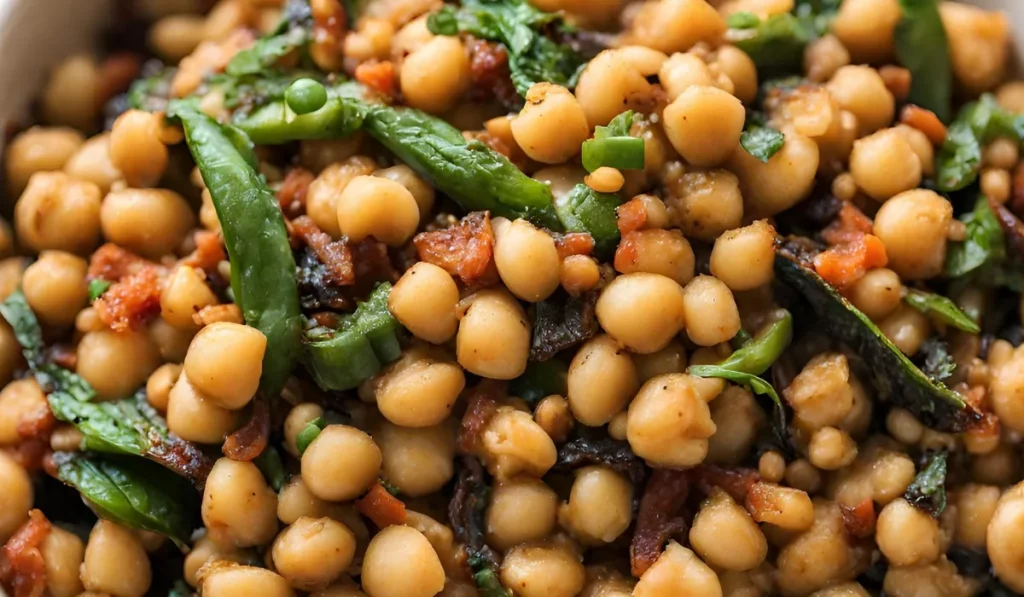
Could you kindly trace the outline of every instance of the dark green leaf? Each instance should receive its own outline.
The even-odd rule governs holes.
[[[193,593],[192,589],[187,584],[184,580],[178,579],[173,585],[168,594],[168,597],[192,597]]]
[[[756,336],[717,365],[733,371],[754,375],[760,375],[769,369],[774,362],[779,358],[792,341],[792,316],[787,310],[780,310],[778,318],[765,325]]]
[[[731,14],[726,20],[726,25],[731,29],[752,29],[757,27],[761,22],[759,17],[754,13],[747,11],[742,11]]]
[[[819,35],[812,18],[802,18],[790,13],[779,13],[755,24],[748,18],[743,18],[743,28],[731,28],[727,34],[727,39],[750,56],[759,69],[782,72],[792,72],[799,71],[802,64],[804,47]]]
[[[926,464],[918,473],[914,480],[905,493],[905,499],[914,506],[936,518],[942,513],[947,503],[946,487],[947,461],[947,452],[938,452],[931,455]]]
[[[609,122],[607,126],[596,126],[594,134],[594,139],[600,139],[629,136],[635,116],[634,111],[628,110],[617,115]]]
[[[90,304],[93,302],[109,289],[112,283],[106,280],[98,279],[94,279],[89,282],[88,288],[89,300]]]
[[[698,377],[711,378],[719,378],[728,380],[745,387],[758,394],[769,396],[779,409],[783,406],[781,399],[771,384],[755,375],[730,369],[719,365],[697,365],[688,367],[687,373]]]
[[[180,547],[186,546],[193,531],[202,522],[198,519],[199,505],[198,495],[188,482],[162,467],[138,458],[110,456],[88,456],[78,453],[54,453],[58,479],[75,488],[89,501],[100,516],[131,528],[143,529],[166,535]]]
[[[512,592],[508,589],[504,588],[494,570],[488,567],[476,572],[473,577],[479,591],[481,597],[512,597]]]
[[[1000,261],[1005,258],[1006,252],[1003,232],[998,220],[990,208],[986,197],[980,196],[976,201],[974,210],[961,218],[966,227],[966,240],[949,243],[945,268],[946,275],[952,278],[959,278],[976,271],[987,263]]]
[[[427,22],[428,30],[434,34],[448,36],[456,36],[459,32],[459,24],[457,19],[456,10],[452,5],[446,4],[439,10],[429,15]]]
[[[907,303],[922,313],[931,315],[936,319],[961,330],[976,334],[981,332],[978,324],[961,311],[951,299],[937,294],[911,289],[905,298]]]
[[[270,486],[278,493],[286,483],[288,476],[280,455],[276,448],[272,446],[267,446],[254,461],[254,462],[260,470]]]
[[[939,0],[899,0],[902,17],[895,30],[894,43],[898,61],[911,72],[911,85],[908,101],[931,110],[945,123],[950,119],[953,78],[946,33],[938,10]]]
[[[543,398],[555,394],[565,397],[567,393],[567,379],[568,367],[563,361],[556,359],[552,359],[542,362],[529,362],[524,373],[509,383],[509,394],[521,398],[533,406]]]
[[[560,352],[578,345],[596,334],[599,329],[595,310],[598,293],[592,291],[577,297],[572,297],[561,290],[546,299],[535,304],[533,310],[533,333],[529,360],[539,362],[547,361]]]
[[[235,77],[262,74],[276,65],[281,59],[304,46],[312,39],[313,19],[309,0],[290,0],[286,6],[281,20],[277,26],[270,34],[263,37],[250,47],[235,54],[225,69],[228,75]]]
[[[741,135],[740,142],[742,147],[751,155],[766,164],[771,157],[784,147],[785,137],[783,133],[770,127],[753,125],[746,128]]]
[[[584,142],[582,148],[582,163],[589,173],[606,166],[622,170],[627,169],[643,169],[645,164],[645,142],[642,138],[627,136],[609,137],[599,139],[590,139]]]
[[[600,256],[607,257],[613,254],[620,238],[620,233],[618,228],[616,211],[621,202],[620,197],[615,194],[598,192],[583,183],[577,185],[568,193],[555,198],[554,208],[563,228],[568,232],[586,232],[595,240],[595,253]]]
[[[313,440],[317,437],[327,424],[326,420],[322,417],[317,418],[306,425],[306,426],[298,435],[296,439],[296,446],[300,455],[304,453]]]
[[[948,344],[938,336],[933,336],[922,344],[917,355],[920,359],[923,354],[922,372],[931,379],[937,382],[942,382],[952,376],[956,368],[955,361],[948,351]]]
[[[956,120],[966,122],[970,127],[981,144],[986,144],[999,137],[1012,139],[1019,142],[1023,140],[1021,136],[1021,118],[1000,106],[992,94],[987,93],[980,96],[977,101],[964,106]]]
[[[132,84],[127,94],[127,104],[129,108],[153,112],[166,110],[171,94],[171,84],[176,73],[176,68],[165,68],[155,75],[135,80]]]

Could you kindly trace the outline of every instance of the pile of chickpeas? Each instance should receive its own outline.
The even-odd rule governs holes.
[[[402,103],[447,119],[473,136],[491,138],[559,197],[580,183],[642,205],[644,226],[625,237],[612,263],[560,252],[554,235],[525,220],[491,219],[498,285],[469,287],[438,265],[421,260],[402,272],[390,295],[389,309],[410,335],[400,358],[344,398],[345,424],[329,423],[301,455],[296,440],[312,421],[333,416],[294,379],[286,387],[283,451],[294,475],[276,492],[254,463],[218,458],[202,491],[202,521],[180,575],[204,596],[469,597],[478,594],[445,510],[460,465],[456,439],[468,389],[480,379],[513,380],[526,371],[531,347],[530,306],[562,289],[573,297],[596,290],[599,332],[568,355],[567,391],[534,404],[509,395],[479,433],[477,453],[492,479],[483,532],[502,560],[497,577],[516,597],[869,596],[858,578],[884,561],[883,590],[893,597],[978,595],[984,585],[948,558],[951,549],[983,552],[1004,586],[1024,593],[1024,499],[1020,448],[1024,435],[1024,349],[997,339],[980,358],[978,335],[947,333],[957,366],[949,387],[981,395],[999,420],[994,432],[943,433],[926,427],[908,411],[880,403],[839,349],[815,354],[779,392],[790,408],[795,455],[758,446],[771,421],[750,390],[721,380],[689,376],[687,366],[721,362],[739,331],[753,332],[779,315],[772,289],[776,215],[807,200],[816,186],[868,213],[889,260],[842,291],[908,356],[946,327],[902,303],[906,284],[940,276],[950,243],[966,235],[946,198],[920,185],[934,175],[935,140],[896,118],[906,92],[894,59],[893,30],[902,15],[897,0],[844,0],[830,32],[805,48],[803,72],[809,83],[765,105],[769,123],[786,134],[783,148],[764,164],[738,145],[761,82],[751,57],[727,42],[726,16],[743,10],[766,17],[791,10],[794,0],[531,0],[540,10],[563,11],[571,23],[615,32],[615,44],[588,63],[574,91],[546,82],[531,87],[521,113],[469,98],[473,74],[465,39],[430,34],[425,22],[440,0],[373,0],[338,49],[346,72],[367,61],[392,61]],[[214,281],[230,278],[230,262],[205,271],[185,260],[196,249],[195,232],[221,230],[212,200],[197,172],[186,187],[164,188],[181,133],[157,115],[131,110],[96,135],[98,59],[80,54],[53,68],[39,103],[40,124],[17,134],[3,150],[3,179],[14,223],[0,228],[0,299],[20,287],[48,335],[71,349],[74,368],[104,401],[131,396],[140,386],[177,436],[215,450],[240,425],[259,384],[268,339],[245,323]],[[398,251],[439,221],[432,184],[357,134],[347,139],[302,142],[287,163],[262,152],[261,172],[276,190],[292,164],[313,172],[304,211],[327,235],[357,241],[371,237]],[[759,478],[746,504],[717,489],[704,497],[689,526],[639,579],[630,576],[628,545],[643,487],[601,463],[553,474],[559,446],[584,427],[604,431],[654,468],[689,469],[702,464],[756,468]],[[283,0],[220,0],[204,15],[197,0],[140,0],[151,52],[180,68],[172,86],[178,95],[190,93],[255,36],[277,25]],[[47,595],[142,597],[153,585],[152,559],[166,538],[100,519],[86,537],[57,524],[42,544]],[[24,440],[20,425],[49,407],[41,386],[28,375],[11,327],[0,324],[0,544],[13,536],[35,503],[33,475],[9,454]],[[1003,108],[1024,114],[1024,82],[1006,82],[1009,28],[1006,16],[953,2],[941,2],[957,87],[966,96],[992,90]],[[159,315],[136,330],[114,331],[88,302],[89,258],[106,241],[156,263],[160,287]],[[583,171],[576,156],[594,130],[628,108],[638,114],[631,133],[645,140],[644,169]],[[952,451],[948,505],[936,519],[903,498],[917,471],[915,454],[939,449]],[[980,189],[997,202],[1008,202],[1020,156],[1019,143],[999,137],[984,147]],[[353,504],[381,479],[397,490],[408,511],[405,524],[378,529]],[[867,500],[878,516],[865,536],[851,538],[844,517]],[[52,450],[78,451],[82,437],[72,426],[59,423],[48,438]],[[990,291],[972,287],[953,297],[966,313],[983,313]],[[204,112],[225,116],[224,98],[213,91],[201,100]]]

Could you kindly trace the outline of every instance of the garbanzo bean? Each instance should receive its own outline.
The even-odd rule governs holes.
[[[100,236],[101,193],[98,187],[90,182],[76,180],[63,173],[55,172],[40,172],[30,178],[27,186],[15,205],[14,224],[19,241],[27,248],[36,252],[47,250],[61,250],[84,255],[98,244]]]
[[[904,136],[894,129],[883,129],[873,134],[855,141],[850,159],[850,171],[858,187],[874,199],[884,201],[904,191],[908,191],[917,187],[921,180],[922,167],[920,159]]]
[[[847,297],[856,307],[870,318],[876,321],[881,320],[895,310],[901,302],[903,285],[898,274],[889,268],[876,268],[870,270],[850,287]]]
[[[686,51],[699,42],[718,43],[720,36],[727,30],[724,19],[715,9],[704,0],[657,0],[643,4],[637,12],[628,35],[631,40],[666,53]]]
[[[746,150],[739,148],[732,154],[729,164],[738,177],[743,194],[743,212],[746,217],[757,218],[771,216],[791,207],[808,195],[813,186],[820,159],[818,145],[808,137],[792,132],[786,134],[784,146],[765,163],[750,155]]]
[[[491,222],[495,233],[494,261],[498,272],[507,288],[520,299],[532,302],[537,302],[550,296],[559,286],[560,258],[553,238],[545,232],[538,229],[525,219],[518,219],[510,223],[503,219],[497,218]]]
[[[252,566],[236,564],[232,562],[219,562],[200,570],[200,581],[201,593],[205,595],[214,595],[220,597],[244,597],[257,594],[263,597],[294,597],[295,593],[282,576],[266,569]]]
[[[149,327],[149,333],[151,340],[156,346],[163,360],[182,364],[187,353],[188,348],[196,332],[195,328],[187,329],[177,328],[168,324],[162,317],[154,320]],[[91,329],[87,331],[96,331]]]
[[[367,490],[377,478],[382,459],[380,450],[369,435],[355,428],[344,425],[328,425],[312,442],[302,456],[301,475],[311,493],[321,499],[331,501],[347,501],[357,497]]]
[[[87,591],[129,597],[141,597],[149,590],[152,578],[149,558],[138,538],[128,529],[101,518],[92,529],[84,554],[84,561],[81,567],[81,579]]]
[[[354,241],[359,241],[371,236],[390,246],[400,246],[414,234],[419,224],[419,207],[414,198],[407,188],[391,179],[369,176],[358,176],[350,181],[345,187],[337,201],[337,215],[340,231]]]
[[[856,117],[862,133],[870,133],[891,124],[895,110],[895,100],[877,71],[867,66],[857,66],[851,65],[840,68],[825,86],[841,108],[850,112]]]
[[[96,390],[98,398],[102,400],[112,400],[127,397],[146,381],[149,376],[160,364],[160,358],[157,349],[144,330],[121,332],[107,330],[86,333],[78,344],[76,371]]]
[[[31,176],[38,172],[58,171],[65,167],[66,163],[81,150],[85,141],[81,133],[70,128],[37,126],[31,128],[16,136],[5,149],[4,160],[4,170],[6,186],[14,196],[19,195],[26,187]]]
[[[68,326],[74,323],[77,313],[86,306],[88,299],[88,286],[85,280],[88,266],[84,259],[63,251],[43,251],[36,262],[26,268],[22,280],[22,288],[29,305],[44,324],[57,327]]]
[[[252,399],[258,386],[267,339],[259,330],[242,324],[219,322],[204,327],[193,339],[184,362],[184,370],[195,387],[205,398],[224,408],[235,410],[243,407]]]
[[[680,176],[665,181],[670,192],[665,201],[670,221],[682,230],[685,235],[705,241],[710,242],[727,230],[740,226],[743,216],[743,197],[740,192],[739,180],[732,172],[717,169],[706,171],[698,170],[688,171]]]
[[[23,523],[28,520],[28,512],[33,507],[34,493],[31,479],[23,467],[19,464],[5,451],[0,451],[0,540],[6,542]]]
[[[225,436],[236,428],[239,421],[238,412],[223,408],[204,398],[187,377],[186,372],[182,371],[168,396],[167,411],[166,415],[168,427],[171,431],[183,439],[200,443],[219,444],[223,441]]]
[[[853,399],[849,381],[850,375],[847,359],[844,355],[837,353],[823,353],[812,358],[783,392],[784,398],[793,408],[798,418],[813,429],[836,424],[842,421],[852,407]]]
[[[851,60],[850,53],[840,40],[834,34],[828,34],[813,41],[806,46],[803,59],[804,68],[810,81],[822,83],[830,79],[839,68],[850,64]]]
[[[245,547],[268,544],[277,532],[277,495],[267,485],[261,472],[253,463],[219,458],[211,471],[203,493],[202,518],[211,538],[219,544]]]
[[[522,543],[542,540],[552,533],[556,525],[558,497],[554,490],[540,480],[527,477],[518,477],[496,485],[492,493],[486,517],[486,530],[488,543],[500,549],[507,549]]]
[[[715,434],[708,439],[708,451],[706,460],[710,463],[729,464],[738,464],[745,460],[753,447],[759,433],[767,423],[763,410],[757,403],[750,391],[737,386],[730,385],[710,403],[710,417],[716,428]]]
[[[894,51],[893,33],[902,15],[899,3],[895,0],[853,0],[842,4],[831,29],[834,34],[850,53],[853,60],[858,63],[876,63],[883,62],[890,58]]]
[[[521,472],[541,478],[556,463],[557,452],[554,444],[550,437],[526,412],[515,410],[510,407],[500,407],[498,411],[489,421],[483,432],[482,439],[484,458],[490,472],[501,480],[508,479]]]
[[[685,369],[687,362],[686,350],[678,341],[671,341],[666,347],[656,352],[644,355],[638,354],[632,355],[637,377],[641,384],[656,376],[669,373],[681,373]]]
[[[457,37],[436,36],[406,57],[401,65],[400,83],[402,94],[409,105],[425,111],[437,114],[453,108],[471,82],[470,63],[464,47]]]
[[[150,259],[156,259],[174,252],[195,224],[195,216],[185,199],[173,191],[162,189],[125,189],[108,193],[103,202],[100,214],[101,228],[106,239]]]
[[[580,77],[575,91],[575,95],[587,118],[590,128],[607,125],[613,118],[625,110],[638,108],[654,97],[654,87],[647,81],[646,76],[657,73],[657,67],[653,72],[643,73],[627,58],[623,48],[604,50],[588,63]]]
[[[563,163],[580,151],[581,144],[589,137],[590,130],[586,114],[575,97],[566,89],[558,85],[542,82],[532,86],[527,93],[525,106],[516,118],[511,121],[511,130],[516,142],[529,157],[542,163],[555,164]]]
[[[916,354],[924,342],[931,334],[931,326],[929,318],[919,311],[907,305],[901,304],[886,317],[877,323],[879,328],[902,352],[908,355]]]
[[[691,467],[704,460],[708,449],[708,438],[714,434],[716,428],[711,419],[707,403],[700,397],[691,377],[685,374],[668,374],[652,378],[643,385],[629,406],[627,426],[627,439],[634,452],[652,464],[673,467]]]
[[[218,304],[218,299],[205,280],[205,275],[201,270],[185,265],[179,265],[170,275],[165,283],[160,297],[161,315],[164,321],[175,327],[185,330],[195,330],[197,326],[192,316],[205,307]]]
[[[647,273],[632,273],[619,276],[603,290],[597,302],[596,311],[599,322],[608,334],[634,352],[645,354],[653,353],[665,347],[682,328],[685,320],[683,290],[678,283],[662,275]]]
[[[731,339],[739,331],[741,324],[734,297],[729,289],[723,282],[712,276],[700,275],[689,282],[683,290],[683,309],[687,335],[695,343],[702,346],[712,346]]]
[[[758,220],[751,225],[726,232],[716,240],[710,258],[710,269],[715,278],[723,282],[733,291],[751,290],[770,283],[774,275],[774,245],[776,234],[774,228],[765,220]]]
[[[371,541],[363,558],[361,579],[364,590],[372,597],[431,597],[441,591],[445,584],[445,575],[440,560],[426,537],[415,529],[401,525],[393,525],[381,530]]]
[[[454,476],[455,442],[455,433],[451,425],[443,423],[431,427],[419,428],[402,427],[383,421],[377,429],[374,438],[382,454],[382,475],[405,495],[412,497],[425,496],[441,489]]]
[[[312,590],[325,587],[340,576],[352,562],[356,547],[356,537],[345,525],[330,518],[310,518],[302,517],[279,534],[272,547],[272,556],[275,570],[280,574],[295,588],[303,590]]]
[[[639,387],[636,369],[628,353],[609,335],[600,335],[590,340],[581,347],[571,362],[567,379],[568,389],[568,404],[576,420],[585,425],[598,426],[606,424],[630,402]]]
[[[981,8],[961,3],[945,3],[939,6],[943,25],[947,32],[953,73],[958,83],[970,94],[978,94],[992,88],[1003,79],[1009,53],[1010,24],[1005,14],[997,11],[986,11]]]
[[[513,548],[506,555],[501,565],[500,577],[503,585],[517,588],[517,593],[523,597],[572,597],[579,594],[585,584],[585,570],[573,546],[564,541],[554,541],[549,543],[525,544]]]
[[[348,521],[351,506],[322,500],[313,495],[303,481],[301,475],[293,475],[280,491],[278,496],[277,515],[279,520],[286,525],[291,524],[303,517],[317,518],[326,517],[341,521]],[[352,531],[356,530],[353,524]]]
[[[418,175],[408,165],[400,164],[385,169],[374,171],[373,176],[385,178],[395,181],[408,189],[416,201],[419,208],[421,221],[428,217],[434,205],[436,192],[433,186]]]
[[[436,360],[432,354],[417,348],[413,348],[406,351],[401,359],[384,371],[375,383],[375,396],[378,408],[383,416],[393,423],[407,427],[428,427],[439,424],[449,415],[465,385],[465,376],[461,367],[450,360]],[[447,356],[439,353],[442,358]]]
[[[82,54],[69,57],[60,63],[50,76],[41,98],[41,110],[43,119],[50,124],[69,126],[82,130],[89,130],[94,128],[100,107],[98,100],[101,74],[95,59],[92,56]]]
[[[148,34],[148,44],[165,60],[176,62],[192,53],[203,40],[204,34],[204,17],[197,15],[181,14],[183,15],[169,15],[154,23]]]
[[[45,564],[46,576],[46,592],[52,597],[74,597],[84,591],[84,586],[80,576],[80,568],[85,558],[85,546],[80,538],[76,535],[53,525],[39,548]]]
[[[824,427],[815,431],[811,437],[808,447],[808,457],[811,463],[818,468],[825,470],[835,470],[849,465],[857,456],[857,449],[856,442],[845,431],[832,427]]]
[[[940,555],[938,522],[933,517],[912,505],[904,499],[900,498],[887,504],[878,515],[876,530],[876,540],[881,551],[894,566],[909,566],[932,562]]]
[[[716,568],[741,571],[753,569],[765,560],[767,553],[767,541],[757,524],[743,508],[735,503],[723,490],[712,495],[702,503],[689,532],[690,543],[703,560]]]
[[[641,577],[632,593],[634,597],[671,597],[682,595],[697,597],[718,597],[722,595],[722,589],[717,575],[690,550],[670,540],[665,549],[655,562]]]
[[[714,86],[714,78],[706,63],[694,53],[675,53],[662,64],[659,73],[659,80],[668,95],[669,100],[674,101],[688,88],[695,85],[708,86]]]
[[[199,570],[208,563],[221,561],[242,562],[246,560],[247,554],[239,548],[217,545],[209,536],[205,535],[196,541],[191,550],[184,558],[183,575],[184,579],[191,587],[199,587]]]
[[[319,405],[312,402],[306,402],[294,406],[288,413],[284,421],[283,430],[285,441],[285,447],[288,452],[297,457],[301,456],[296,445],[298,436],[310,423],[318,418],[324,417],[324,409]]]
[[[722,45],[715,53],[711,65],[720,72],[725,74],[733,84],[733,94],[742,102],[746,104],[753,102],[756,96],[758,87],[758,76],[755,64],[747,53],[731,45]]]
[[[914,280],[931,278],[941,272],[945,259],[948,229],[952,218],[952,207],[948,201],[933,191],[922,189],[916,189],[897,195],[885,203],[876,215],[873,231],[885,244],[890,268],[906,279]]]
[[[377,168],[377,164],[370,157],[345,155],[344,161],[328,162],[314,181],[309,186],[306,199],[306,208],[307,214],[321,230],[336,238],[342,234],[338,218],[338,200],[351,181],[358,177],[372,174]],[[326,158],[320,157],[318,152],[316,158],[318,164]],[[311,155],[314,150],[308,150]]]
[[[159,116],[138,110],[128,110],[116,119],[111,131],[109,152],[112,163],[122,174],[129,185],[138,188],[154,186],[160,179],[167,167],[169,160],[168,150],[161,139],[161,123],[157,120]]]
[[[110,157],[110,133],[103,133],[92,137],[87,141],[68,159],[63,168],[65,173],[76,179],[88,181],[97,185],[105,195],[115,183],[123,177],[120,172],[113,164]]]
[[[497,289],[488,289],[476,293],[460,324],[456,339],[456,347],[459,364],[469,372],[493,379],[513,379],[525,372],[530,346],[530,328],[524,311],[517,301],[506,291]]]
[[[577,296],[592,289],[599,283],[601,274],[599,265],[594,258],[583,255],[571,255],[562,260],[559,274],[561,286],[572,296]]]
[[[953,496],[956,507],[957,522],[956,527],[956,540],[957,544],[976,549],[985,549],[988,526],[996,510],[998,501],[1001,493],[998,487],[987,485],[969,483],[958,488]]]
[[[814,517],[813,526],[792,540],[780,550],[777,561],[776,580],[783,591],[794,594],[807,594],[834,582],[847,580],[853,555],[846,539],[842,514],[837,504],[823,500],[814,502]]]
[[[44,420],[48,414],[48,405],[46,397],[37,381],[31,377],[8,383],[0,392],[0,445],[13,446],[19,444],[23,438],[18,428],[37,420]]]
[[[559,523],[584,543],[598,545],[611,543],[629,527],[632,519],[632,508],[634,489],[630,481],[618,473],[604,466],[590,466],[577,470],[568,501],[559,509]]]
[[[695,85],[687,88],[664,110],[663,119],[665,130],[674,148],[691,164],[708,167],[720,165],[736,150],[743,127],[745,112],[741,102],[730,94],[714,87]]]
[[[617,252],[614,263],[617,271],[625,274],[637,272],[655,273],[668,277],[681,285],[685,285],[693,278],[695,263],[693,249],[680,231],[652,229],[635,231],[629,234],[621,246],[625,247]]]

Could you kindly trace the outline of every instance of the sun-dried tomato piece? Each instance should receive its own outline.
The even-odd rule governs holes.
[[[113,243],[106,243],[100,247],[92,254],[87,274],[89,279],[100,279],[112,282],[116,282],[129,275],[136,273],[148,265],[156,265],[136,254]]]
[[[814,270],[825,280],[841,290],[862,278],[867,271],[873,268],[884,267],[888,262],[885,247],[879,238],[870,234],[865,234],[851,242],[834,246],[815,256],[814,261]]]
[[[397,96],[397,73],[394,64],[388,60],[371,60],[360,64],[355,69],[354,78],[359,82],[389,99]]]
[[[317,226],[312,219],[307,216],[301,216],[291,221],[291,227],[294,234],[313,250],[317,258],[326,268],[329,275],[325,282],[337,285],[350,285],[355,283],[356,275],[352,252],[347,244],[342,240],[335,241]]]
[[[355,502],[356,507],[359,512],[373,521],[381,530],[387,526],[405,524],[407,515],[405,504],[389,492],[379,481],[369,491],[366,495]]]
[[[575,255],[585,255],[589,256],[593,251],[595,244],[593,237],[588,233],[577,233],[557,234],[554,236],[556,246],[560,259]]]
[[[306,197],[310,186],[315,179],[315,175],[307,169],[300,167],[293,167],[287,171],[285,177],[277,191],[276,195],[283,211],[287,215],[293,217],[305,213]]]
[[[710,494],[714,488],[722,489],[731,496],[737,503],[743,503],[751,489],[759,480],[758,472],[753,469],[738,467],[726,467],[714,465],[701,465],[690,471],[693,479],[703,493]]]
[[[942,144],[947,134],[947,128],[933,111],[911,104],[904,107],[901,112],[900,117],[901,122],[924,133],[932,144],[937,146]]]
[[[122,332],[137,329],[160,312],[160,277],[155,267],[144,267],[139,271],[126,277],[112,285],[93,305],[101,320],[114,331]]]
[[[46,588],[46,566],[40,548],[52,529],[52,525],[39,509],[34,509],[29,512],[29,520],[24,523],[7,542],[0,551],[0,578],[4,587],[10,587],[13,592],[13,597],[42,597]]]
[[[507,52],[504,46],[495,42],[472,38],[467,43],[470,58],[471,86],[471,95],[474,100],[496,100],[505,107],[518,109],[522,104],[522,100],[519,96],[511,79]]]
[[[630,560],[632,576],[639,577],[658,559],[666,542],[672,537],[685,533],[687,524],[681,513],[689,493],[689,472],[663,469],[655,469],[645,488],[641,500],[634,533],[630,546]]]
[[[821,233],[822,239],[830,245],[836,245],[854,242],[865,234],[872,233],[873,221],[869,218],[859,209],[851,203],[844,201],[837,217]]]
[[[645,225],[647,218],[647,210],[642,200],[635,198],[623,204],[616,208],[617,222],[618,229],[623,236],[640,229]]]
[[[223,453],[230,459],[240,461],[252,461],[261,454],[268,444],[270,431],[270,414],[267,402],[262,396],[257,396],[253,401],[252,411],[248,422],[240,428],[228,435],[223,445]]]
[[[851,539],[863,539],[872,536],[875,527],[876,517],[873,501],[869,497],[852,508],[841,503],[839,505],[843,517],[844,529]]]
[[[453,276],[457,276],[467,285],[491,280],[492,275],[496,279],[496,272],[491,272],[494,242],[494,235],[490,222],[489,212],[473,212],[464,217],[457,225],[440,230],[418,234],[413,241],[421,261],[425,261],[440,267]]]
[[[192,254],[185,258],[182,263],[189,266],[201,269],[209,276],[217,273],[217,267],[220,262],[226,260],[227,256],[219,232],[202,230],[195,233],[194,240],[196,247]]]
[[[467,407],[462,419],[458,437],[458,447],[464,454],[475,454],[481,434],[497,410],[500,399],[506,395],[506,383],[493,380],[484,379],[468,393],[466,401]]]

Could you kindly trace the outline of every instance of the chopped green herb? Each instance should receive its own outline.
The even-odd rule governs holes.
[[[949,121],[951,108],[953,75],[946,34],[939,12],[939,0],[900,0],[899,4],[902,11],[902,17],[894,32],[894,43],[898,61],[911,72],[911,84],[908,101],[933,111],[943,122]]]
[[[89,300],[90,304],[100,297],[104,293],[109,289],[112,283],[106,280],[98,279],[94,279],[89,282],[88,289]]]
[[[938,320],[964,331],[976,334],[980,332],[979,325],[958,308],[951,299],[937,294],[911,289],[905,298],[907,303],[922,313],[931,315]]]
[[[763,163],[767,163],[774,154],[781,150],[785,143],[785,137],[783,133],[768,126],[749,123],[740,137],[740,144],[748,153]]]
[[[919,509],[938,519],[947,504],[946,484],[947,464],[948,453],[941,451],[931,455],[905,493],[905,499]]]
[[[328,422],[322,417],[318,417],[307,424],[305,428],[300,432],[296,439],[296,446],[300,455],[304,453],[307,448],[326,426]]]

